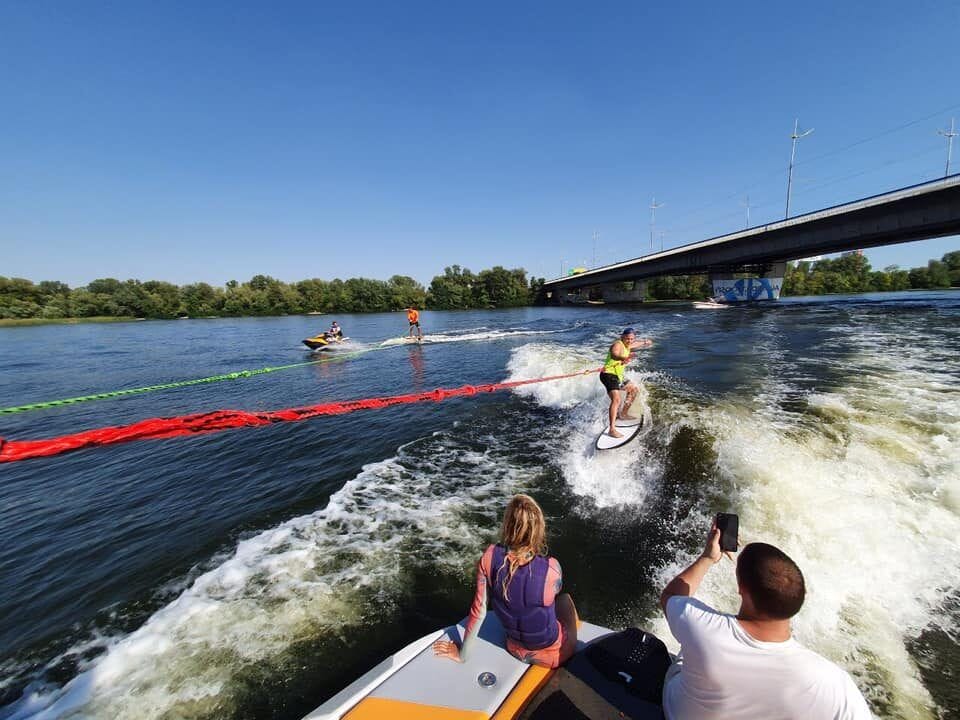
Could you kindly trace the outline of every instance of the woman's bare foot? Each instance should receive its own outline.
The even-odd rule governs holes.
[[[615,429],[611,429],[608,433],[611,437],[616,438],[622,438],[623,434],[619,432]]]

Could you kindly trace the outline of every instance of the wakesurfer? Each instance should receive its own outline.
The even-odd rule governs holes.
[[[419,311],[412,307],[407,307],[407,316],[409,327],[408,337],[412,338],[414,329],[416,327],[418,342],[422,340],[422,332],[419,321]]]
[[[633,350],[652,346],[652,340],[648,338],[636,339],[635,330],[629,327],[624,330],[619,339],[610,346],[605,363],[599,377],[610,399],[608,435],[618,439],[624,435],[616,430],[616,419],[636,419],[628,413],[638,393],[637,385],[624,377],[624,369],[631,359]],[[626,391],[626,400],[621,404],[621,391]]]

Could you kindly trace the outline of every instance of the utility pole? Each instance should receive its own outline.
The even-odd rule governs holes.
[[[560,277],[564,277],[565,265],[565,260],[561,259],[561,266]]]
[[[947,158],[944,178],[950,175],[950,169],[952,150],[952,146],[953,138],[960,134],[960,133],[956,132],[954,128],[955,118],[951,118],[951,127],[949,131],[941,130],[938,129],[938,134],[945,136],[947,139]]]
[[[795,129],[791,136],[792,142],[792,148],[788,174],[788,180],[785,219],[789,218],[792,183],[792,177],[797,141],[813,132],[814,129],[812,128],[802,133],[798,134],[798,119],[795,119]]]
[[[741,201],[741,205],[743,205],[746,209],[746,223],[745,228],[750,228],[750,211],[751,205],[749,199],[749,195],[746,195],[744,201]]]
[[[660,246],[660,252],[662,253],[664,249],[664,237],[666,233],[666,231],[662,230],[660,232],[659,230]]]
[[[655,211],[664,205],[664,203],[657,203],[654,197],[650,207],[651,211],[650,234],[650,251],[653,252],[654,248],[654,238],[655,216]]]
[[[597,268],[597,245],[599,234],[597,230],[594,230],[592,238],[593,240],[593,263],[592,267]]]

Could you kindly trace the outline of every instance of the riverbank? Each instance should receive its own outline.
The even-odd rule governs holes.
[[[143,320],[143,318],[139,318],[124,316],[117,317],[107,316],[93,316],[95,317],[73,318],[0,318],[0,327],[34,326],[39,325],[71,324],[92,323],[104,323],[127,322]]]

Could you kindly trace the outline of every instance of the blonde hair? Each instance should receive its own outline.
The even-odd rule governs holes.
[[[506,567],[506,575],[501,584],[504,600],[509,602],[508,587],[519,567],[528,563],[535,555],[546,555],[545,521],[542,509],[532,497],[524,494],[517,494],[510,500],[505,511],[499,540],[507,549],[503,563],[496,571],[496,577],[500,579],[501,571]]]

